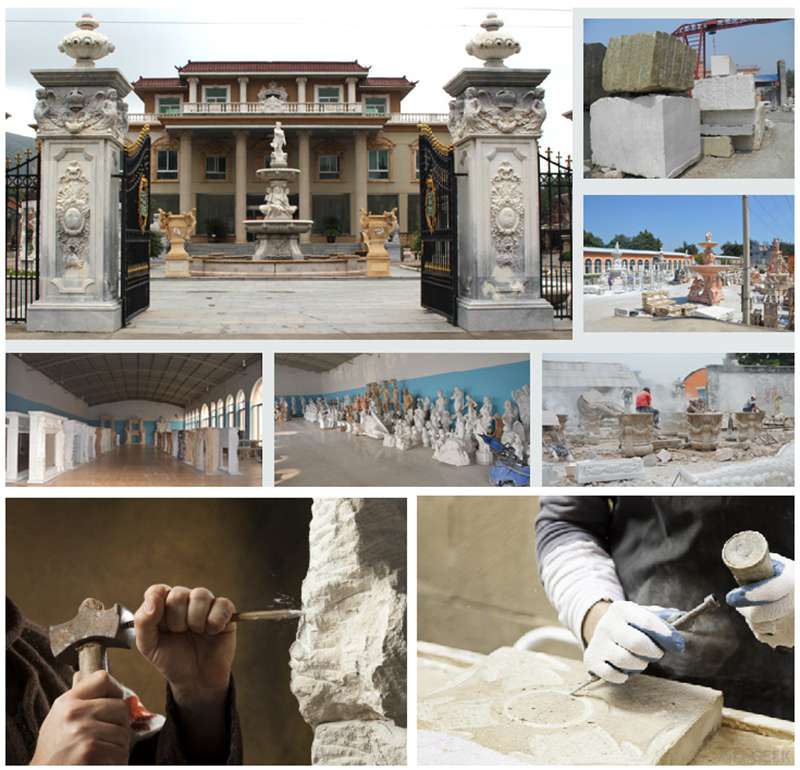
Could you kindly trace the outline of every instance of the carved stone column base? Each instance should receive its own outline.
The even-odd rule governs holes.
[[[367,261],[367,277],[390,277],[390,258],[374,257],[368,256]]]
[[[258,243],[252,259],[256,260],[289,259],[303,259],[303,254],[299,244],[299,234],[257,234],[256,237]]]
[[[477,300],[460,296],[458,300],[458,325],[468,331],[520,331],[551,330],[554,325],[554,308],[547,300],[540,298],[529,298],[518,300],[497,301],[493,300]]]
[[[28,309],[26,327],[28,331],[67,332],[114,332],[122,327],[122,310],[120,301],[73,304],[39,301],[32,304]]]
[[[165,260],[165,277],[170,278],[186,278],[190,277],[190,263],[191,261],[188,254],[187,254],[185,259],[167,257]]]

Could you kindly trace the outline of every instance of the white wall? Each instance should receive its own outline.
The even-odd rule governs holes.
[[[452,372],[471,370],[529,360],[529,354],[460,354],[456,353],[438,354],[419,353],[401,354],[390,353],[386,354],[363,354],[327,372],[322,373],[308,372],[284,366],[276,366],[276,394],[310,395],[330,393],[364,387],[367,383],[393,378],[408,379]]]
[[[116,421],[123,421],[133,418],[148,420],[157,420],[161,418],[169,420],[183,420],[183,409],[173,404],[139,400],[127,400],[115,402],[105,403],[89,407],[90,419],[98,419],[102,416],[112,417]]]
[[[220,386],[211,389],[199,400],[187,405],[186,411],[190,411],[195,408],[201,408],[204,403],[210,405],[212,401],[216,401],[220,399],[224,402],[228,394],[235,396],[240,389],[244,391],[247,401],[248,414],[250,406],[251,391],[256,381],[262,377],[262,360],[260,356],[256,361],[246,368],[240,369],[238,373],[227,380]]]
[[[45,406],[60,413],[66,413],[77,418],[88,418],[89,408],[86,402],[76,397],[36,370],[28,366],[15,355],[8,354],[6,358],[6,390],[7,404],[10,400],[13,407],[14,397]]]

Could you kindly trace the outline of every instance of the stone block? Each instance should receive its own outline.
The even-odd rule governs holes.
[[[721,723],[722,693],[709,688],[638,674],[622,687],[602,683],[594,686],[590,696],[576,697],[569,693],[588,677],[582,662],[546,654],[501,648],[447,685],[422,696],[418,708],[418,726],[426,737],[419,745],[418,763],[422,766],[433,764],[441,744],[449,745],[454,764],[599,765],[631,765],[688,764]],[[460,738],[459,746],[452,746],[452,738]]]
[[[655,455],[660,463],[665,463],[669,462],[672,458],[672,454],[666,449],[662,449]]]
[[[618,459],[586,460],[576,462],[576,483],[581,485],[596,482],[605,482],[629,480],[639,480],[644,478],[644,465],[641,458]]]
[[[714,77],[732,75],[736,74],[735,64],[729,55],[711,55],[711,76]]]
[[[406,766],[406,752],[407,730],[396,726],[393,722],[384,720],[370,720],[368,721],[347,721],[322,724],[317,727],[313,739],[311,760],[313,765],[360,766]]]
[[[746,110],[756,108],[756,93],[753,75],[747,74],[739,74],[726,77],[714,78],[707,78],[695,81],[691,97],[698,102],[702,111]]]
[[[705,156],[722,157],[730,157],[734,154],[733,143],[730,136],[703,136],[703,153]]]
[[[733,145],[735,151],[744,152],[759,150],[762,144],[764,135],[766,128],[766,115],[768,108],[767,102],[759,102],[756,108],[752,134],[731,137]]]
[[[591,107],[591,128],[592,160],[596,165],[613,167],[628,174],[650,178],[673,178],[702,158],[700,135],[700,110],[697,100],[682,96],[648,95],[633,98],[609,97],[598,100]]]
[[[611,38],[603,63],[602,87],[609,93],[651,93],[684,92],[693,87],[695,52],[680,39],[663,32],[633,34]]]
[[[606,46],[601,43],[592,43],[583,45],[583,82],[584,96],[583,105],[585,110],[598,99],[608,95],[602,85],[603,71],[603,63],[606,52]]]

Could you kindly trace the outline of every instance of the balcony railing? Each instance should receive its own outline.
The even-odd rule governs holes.
[[[448,113],[391,113],[389,123],[412,124],[417,124],[421,123],[430,124],[442,123],[446,124],[448,121]]]

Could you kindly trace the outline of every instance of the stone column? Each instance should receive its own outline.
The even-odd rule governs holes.
[[[356,131],[354,139],[354,177],[353,194],[351,198],[350,214],[351,218],[351,232],[359,241],[360,237],[360,213],[361,209],[367,210],[368,168],[368,153],[366,132]]]
[[[314,499],[309,535],[310,545],[309,568],[302,587],[303,616],[290,652],[291,686],[303,717],[313,729],[312,764],[404,765],[406,761],[406,686],[407,682],[406,603],[406,513],[404,500],[384,499]]]
[[[346,101],[349,105],[355,103],[356,99],[356,79],[351,77],[346,79],[347,90],[346,95]]]
[[[456,173],[467,175],[458,179],[458,222],[459,270],[458,324],[469,331],[522,331],[554,328],[554,309],[541,295],[538,177],[538,142],[546,115],[541,84],[550,70],[506,68],[503,59],[520,51],[520,45],[506,33],[499,33],[502,21],[490,15],[481,25],[485,28],[467,46],[467,52],[486,61],[483,67],[465,68],[443,87],[451,95],[449,129],[454,141]]]
[[[241,107],[242,111],[244,111],[246,103],[248,102],[247,93],[247,86],[249,81],[249,77],[238,77],[239,91],[239,100]]]
[[[181,212],[187,212],[193,208],[192,180],[192,135],[187,131],[180,134],[179,155],[179,207]]]
[[[247,183],[247,131],[235,131],[236,142],[235,149],[235,235],[236,243],[246,243],[246,236],[244,221],[247,216],[246,205]]]
[[[199,101],[198,96],[198,78],[192,77],[188,78],[189,90],[189,103],[195,104]]]
[[[299,140],[298,147],[298,165],[300,172],[298,185],[299,201],[299,219],[309,220],[312,216],[311,193],[311,171],[310,148],[310,130],[299,130],[298,135]],[[310,242],[310,231],[300,234],[300,242]]]
[[[297,101],[299,105],[298,111],[305,111],[306,93],[307,77],[296,77],[297,91]]]
[[[778,102],[780,108],[784,107],[786,105],[788,97],[788,85],[786,77],[786,67],[785,60],[778,60],[777,65],[778,83],[779,87]]]
[[[27,325],[28,331],[87,332],[113,332],[121,327],[121,304],[119,295],[120,231],[119,197],[121,184],[118,176],[127,139],[127,107],[123,98],[132,90],[126,77],[117,69],[94,67],[94,62],[114,49],[109,40],[97,30],[98,23],[88,15],[77,22],[78,31],[65,36],[59,49],[76,60],[72,67],[31,71],[39,86],[34,114],[41,148],[40,175],[40,298],[29,307]]]

